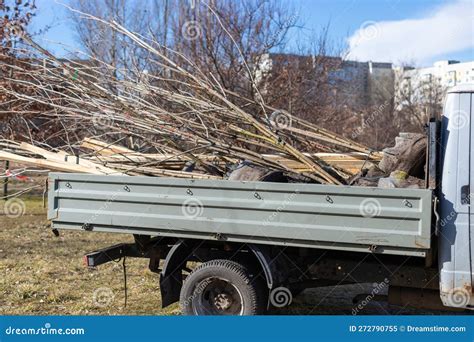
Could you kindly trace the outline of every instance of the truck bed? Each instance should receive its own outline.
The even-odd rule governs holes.
[[[48,215],[53,228],[177,237],[314,248],[420,256],[426,256],[431,244],[432,191],[421,189],[388,189],[325,185],[203,180],[133,176],[103,176],[86,174],[53,173],[49,174]]]

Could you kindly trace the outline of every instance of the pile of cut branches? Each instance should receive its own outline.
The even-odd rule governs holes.
[[[38,142],[27,130],[23,143],[3,140],[0,158],[57,170],[95,173],[205,178],[225,178],[235,164],[245,161],[270,170],[279,170],[309,181],[327,184],[344,184],[363,167],[380,161],[381,155],[362,145],[303,120],[292,114],[266,105],[255,82],[251,79],[255,95],[253,99],[247,99],[227,90],[219,83],[217,75],[205,74],[185,55],[160,44],[156,39],[146,38],[128,30],[117,23],[83,14],[87,18],[101,23],[126,38],[128,43],[149,56],[146,64],[153,70],[145,70],[139,65],[123,70],[91,56],[83,59],[59,59],[25,35],[22,40],[31,47],[21,52],[23,63],[8,63],[1,66],[8,70],[0,87],[0,92],[9,97],[13,114],[27,117],[32,114],[27,110],[33,102],[45,110],[30,117],[33,123],[40,118],[58,129],[53,143],[47,139]],[[251,76],[250,67],[245,66]]]

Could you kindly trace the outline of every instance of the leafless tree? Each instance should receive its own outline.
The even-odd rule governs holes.
[[[255,78],[261,66],[262,57],[270,52],[284,47],[289,30],[299,25],[298,13],[286,2],[277,0],[229,1],[212,1],[207,3],[203,1],[197,1],[194,8],[183,2],[179,2],[178,14],[174,19],[172,28],[175,48],[190,58],[204,71],[214,75],[225,88],[251,98],[256,96]]]
[[[29,24],[36,11],[35,1],[9,0],[0,0],[0,48],[2,53],[8,52],[9,54],[14,53],[14,49],[21,40],[22,34],[26,31]]]
[[[152,17],[150,16],[152,7],[148,1],[144,0],[131,1],[123,0],[71,0],[71,6],[78,11],[72,13],[73,24],[79,42],[87,54],[91,57],[104,62],[113,68],[101,68],[105,80],[112,78],[117,79],[119,72],[123,74],[125,70],[131,73],[141,73],[146,67],[143,63],[145,56],[143,56],[143,50],[130,43],[128,37],[113,30],[102,22],[87,19],[80,13],[88,13],[105,20],[114,21],[134,32],[141,34],[145,34],[150,23],[154,22]],[[88,58],[79,54],[79,58],[87,59]]]
[[[20,69],[26,66],[17,59],[24,47],[22,44],[22,37],[28,32],[31,36],[36,34],[29,31],[31,20],[36,12],[36,8],[35,1],[9,0],[0,0],[0,87],[8,86],[18,91],[22,90],[21,86],[10,84],[9,79],[17,77],[13,69],[7,67],[8,64],[14,64]],[[31,117],[31,112],[39,108],[34,104],[27,104],[28,108],[24,107],[26,114],[21,115],[14,109],[18,109],[16,100],[6,93],[0,91],[0,136],[18,136],[23,127],[27,124],[27,120]]]
[[[371,105],[357,113],[358,125],[352,132],[351,138],[377,149],[392,145],[395,138],[401,132],[413,132],[422,133],[430,118],[439,118],[442,111],[442,102],[446,89],[432,76],[423,76],[411,67],[406,66],[410,64],[406,62],[403,66],[395,69],[393,80],[381,80],[374,94],[374,100]],[[387,97],[387,93],[392,95]]]
[[[267,70],[263,74],[261,83],[264,91],[266,101],[275,108],[285,109],[294,116],[299,117],[330,130],[348,136],[352,128],[361,121],[356,114],[367,107],[366,102],[360,99],[363,89],[357,89],[359,82],[354,82],[358,72],[356,64],[345,60],[345,55],[341,46],[336,42],[330,39],[330,26],[326,25],[323,29],[313,34],[310,41],[301,42],[296,54],[272,54],[268,55]]]
[[[420,126],[425,124],[430,117],[440,117],[442,109],[442,101],[447,89],[432,75],[421,75],[415,69],[407,74],[399,72],[396,82],[396,99],[397,109],[400,115],[406,113],[407,118],[402,117],[399,119],[407,119],[414,124]]]
[[[214,76],[224,88],[238,93],[243,96],[253,98],[256,94],[254,79],[260,64],[261,57],[270,51],[284,46],[289,30],[298,25],[299,19],[296,11],[284,1],[277,0],[201,1],[166,0],[144,1],[106,0],[73,0],[73,7],[81,11],[108,20],[114,20],[132,31],[161,44],[156,48],[172,49],[193,62],[203,72]],[[76,12],[74,18],[79,40],[89,54],[112,65],[129,70],[133,70],[139,67],[155,74],[163,71],[158,68],[157,64],[149,63],[149,56],[139,49],[132,51],[126,50],[135,45],[127,43],[127,37],[119,34],[99,22],[88,20]]]

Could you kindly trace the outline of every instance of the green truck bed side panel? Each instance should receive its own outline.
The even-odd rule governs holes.
[[[48,215],[56,228],[75,229],[87,228],[96,231],[102,231],[186,237],[296,246],[367,251],[376,248],[381,253],[423,255],[430,248],[432,192],[428,190],[410,189],[387,189],[325,185],[224,181],[128,176],[104,176],[81,174],[50,173],[50,182]]]

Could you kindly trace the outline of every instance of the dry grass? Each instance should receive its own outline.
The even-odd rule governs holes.
[[[129,235],[99,233],[88,233],[69,231],[60,231],[60,237],[55,237],[49,228],[41,198],[25,198],[26,210],[25,214],[19,218],[8,218],[4,215],[0,215],[0,314],[53,314],[58,315],[81,314],[120,314],[131,315],[140,314],[169,315],[178,314],[179,310],[177,304],[165,309],[161,309],[158,279],[158,275],[149,271],[146,259],[127,259],[128,293],[128,305],[124,308],[124,301],[122,263],[108,263],[97,269],[89,269],[83,266],[82,254],[117,243],[132,241]],[[100,296],[94,301],[94,292]],[[102,288],[111,289],[100,292]],[[105,298],[99,295],[105,292]]]

